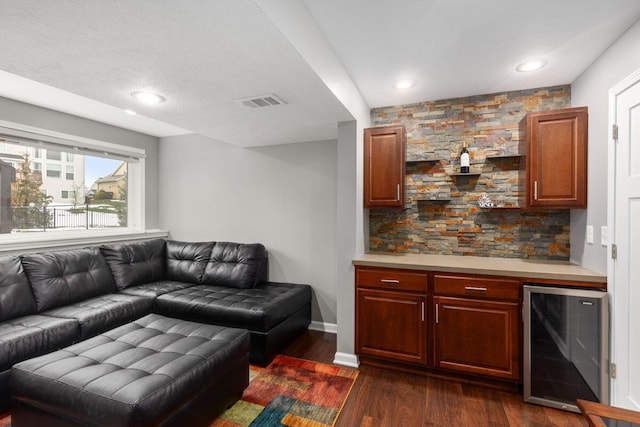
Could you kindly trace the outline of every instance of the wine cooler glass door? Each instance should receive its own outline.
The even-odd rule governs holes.
[[[525,285],[524,290],[525,353],[524,370],[524,383],[525,401],[575,412],[580,412],[575,404],[576,399],[582,399],[604,403],[608,403],[608,306],[607,293],[602,291],[548,287],[531,285]]]

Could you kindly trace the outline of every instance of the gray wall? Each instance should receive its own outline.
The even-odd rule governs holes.
[[[572,83],[572,106],[589,106],[588,184],[588,210],[572,210],[571,215],[571,260],[595,271],[605,274],[607,269],[607,247],[600,245],[601,227],[607,225],[607,183],[608,177],[607,162],[610,133],[608,122],[608,92],[610,88],[640,67],[640,21],[635,24]],[[594,244],[586,244],[586,225],[594,225]]]
[[[312,320],[321,322],[336,324],[336,225],[337,181],[337,141],[329,141],[289,144],[248,149],[233,146],[197,135],[160,138],[160,226],[169,230],[171,239],[190,241],[227,241],[264,243],[269,253],[270,280],[312,284],[314,293]]]
[[[121,145],[144,149],[146,153],[145,170],[146,198],[145,205],[146,219],[146,229],[158,228],[158,189],[157,185],[158,177],[158,138],[90,120],[5,98],[0,97],[0,119],[11,122],[47,130],[69,134],[103,141]]]

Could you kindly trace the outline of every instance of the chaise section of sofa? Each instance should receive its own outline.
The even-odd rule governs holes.
[[[250,333],[250,359],[252,363],[265,365],[299,334],[305,331],[310,323],[311,309],[311,287],[306,285],[266,282],[252,288],[240,288],[200,285],[162,295],[157,298],[155,311],[168,316],[206,323],[248,329]]]
[[[141,243],[102,246],[101,250],[110,267],[118,287],[122,293],[155,297],[153,311],[168,316],[224,326],[249,329],[251,344],[251,363],[266,364],[310,324],[311,308],[311,288],[307,285],[268,282],[268,256],[263,244],[246,244],[227,242],[187,242],[155,240]]]

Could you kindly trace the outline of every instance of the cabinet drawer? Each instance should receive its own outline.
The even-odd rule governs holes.
[[[478,277],[455,276],[445,275],[436,275],[434,278],[434,294],[441,295],[462,296],[467,297],[518,301],[520,298],[520,283],[515,280],[498,279]]]
[[[385,289],[392,289],[413,291],[426,292],[427,288],[427,273],[407,270],[388,269],[380,268],[364,268],[358,267],[356,270],[356,286],[361,287],[367,287]]]

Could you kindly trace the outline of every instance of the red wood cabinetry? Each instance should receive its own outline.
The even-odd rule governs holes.
[[[587,140],[588,115],[586,107],[559,110],[527,113],[526,119],[527,163],[526,172],[527,180],[526,207],[556,209],[587,208]]]
[[[519,280],[515,279],[476,275],[461,275],[397,269],[357,266],[356,271],[356,350],[364,363],[382,364],[386,361],[430,369],[476,375],[515,382],[520,381],[521,349],[520,313],[521,303],[521,285]]]
[[[517,381],[520,377],[521,342],[520,329],[520,303],[521,287],[519,281],[478,276],[462,275],[446,275],[436,274],[434,278],[434,291],[433,304],[434,308],[433,341],[434,366],[438,368]]]
[[[358,354],[417,364],[427,364],[427,347],[426,343],[427,273],[388,269],[368,268],[357,268],[356,273],[356,350]]]
[[[405,129],[401,126],[394,127],[380,127],[365,129],[364,134],[364,208],[370,208],[402,207],[404,203],[405,157]]]

